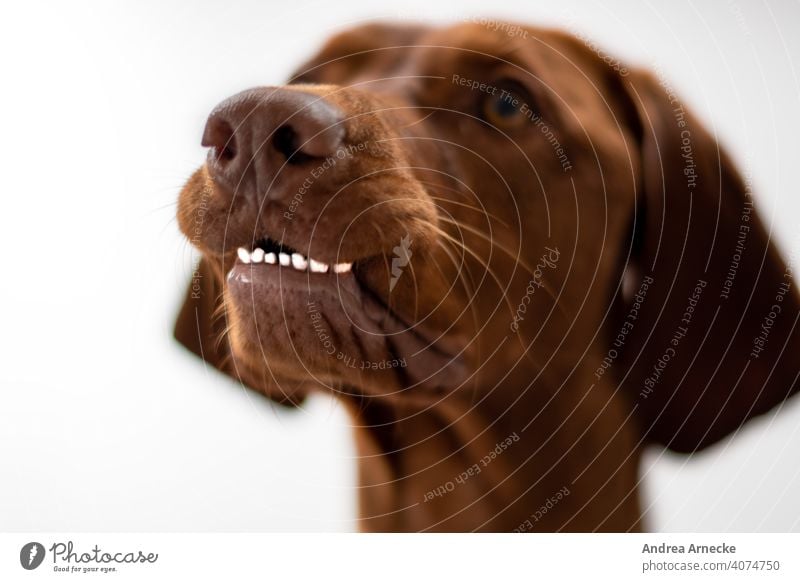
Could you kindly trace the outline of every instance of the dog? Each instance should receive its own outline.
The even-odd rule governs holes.
[[[638,468],[643,448],[654,445],[690,455],[734,433],[750,418],[769,411],[797,391],[799,302],[792,273],[756,212],[752,191],[724,150],[684,104],[666,79],[613,62],[591,45],[561,31],[516,25],[498,29],[477,22],[438,27],[373,23],[337,34],[283,86],[252,88],[223,101],[210,114],[201,139],[209,158],[180,191],[177,222],[202,255],[176,323],[175,338],[210,364],[278,402],[295,407],[313,390],[334,393],[352,414],[358,451],[360,529],[364,531],[642,531],[648,527],[640,505]]]

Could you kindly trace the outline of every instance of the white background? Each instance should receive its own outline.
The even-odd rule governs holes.
[[[660,65],[677,90],[728,145],[744,170],[752,174],[761,210],[787,252],[800,249],[793,237],[798,228],[800,85],[795,67],[800,61],[800,2],[788,0],[769,2],[514,2],[404,2],[400,14],[396,3],[310,2],[97,2],[17,2],[4,6],[0,20],[0,254],[3,273],[0,301],[0,530],[159,531],[347,531],[355,529],[355,467],[347,417],[335,401],[319,396],[300,411],[284,412],[204,366],[171,340],[171,327],[196,255],[180,237],[173,217],[178,188],[205,156],[199,142],[206,113],[221,99],[248,86],[279,83],[334,30],[376,17],[451,20],[471,15],[489,15],[527,22],[574,26],[621,58],[647,66]],[[800,531],[800,401],[798,397],[779,413],[750,424],[735,437],[692,459],[649,451],[642,469],[651,528],[659,530]]]

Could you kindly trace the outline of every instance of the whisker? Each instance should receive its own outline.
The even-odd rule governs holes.
[[[507,292],[499,278],[486,261],[465,243],[454,238],[440,227],[431,224],[430,227],[436,230],[440,236],[449,241],[457,246],[462,248],[474,258],[490,275],[494,280],[502,294],[503,299],[509,308],[509,314],[513,315],[515,310],[509,299]]]
[[[464,224],[454,219],[440,216],[440,219],[452,224],[458,228],[462,228],[486,241],[492,246],[497,248],[502,251],[510,258],[520,265],[533,277],[535,270],[531,267],[521,258],[515,255],[508,249],[479,230]],[[548,284],[543,281],[539,281],[542,289],[544,289],[546,295],[551,299],[561,315],[566,318],[567,315],[560,303],[554,291]]]
[[[506,222],[500,218],[484,209],[468,204],[445,198],[430,195],[431,199],[456,205],[470,209],[483,215],[491,218],[495,220],[507,228],[511,228],[510,227],[507,222]]]
[[[421,184],[429,186],[433,189],[444,190],[456,194],[465,198],[471,197],[465,192],[461,189],[448,186],[435,182],[425,180],[421,179],[416,180]],[[474,198],[475,197],[475,193],[471,191],[470,192]]]
[[[172,207],[176,207],[179,203],[177,199],[162,205],[150,209],[145,213],[145,217],[155,213]]]

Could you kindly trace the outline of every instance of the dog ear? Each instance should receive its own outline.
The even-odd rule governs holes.
[[[632,399],[645,439],[684,453],[708,446],[738,429],[748,419],[769,410],[797,391],[800,368],[800,335],[797,328],[800,304],[791,272],[754,209],[751,192],[714,138],[686,111],[670,89],[648,74],[636,72],[622,80],[637,115],[641,165],[631,264],[637,275],[616,327],[621,387]]]
[[[222,291],[219,276],[208,259],[202,257],[194,272],[175,325],[174,335],[177,340],[191,351],[213,366],[224,371],[224,364],[227,360],[228,352],[227,342],[220,341],[224,328],[224,319],[220,313]]]

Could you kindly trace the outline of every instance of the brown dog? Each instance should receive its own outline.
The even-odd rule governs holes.
[[[530,27],[513,36],[473,23],[445,28],[369,25],[335,36],[286,86],[252,89],[224,101],[210,115],[203,138],[210,157],[181,191],[179,226],[203,253],[175,331],[178,339],[209,362],[274,399],[297,405],[310,390],[333,390],[348,404],[359,427],[361,529],[375,531],[628,531],[642,529],[637,469],[642,447],[653,442],[682,453],[698,450],[737,430],[749,418],[768,410],[797,390],[799,304],[791,273],[753,210],[751,194],[726,155],[664,81],[614,65],[571,36]]]

